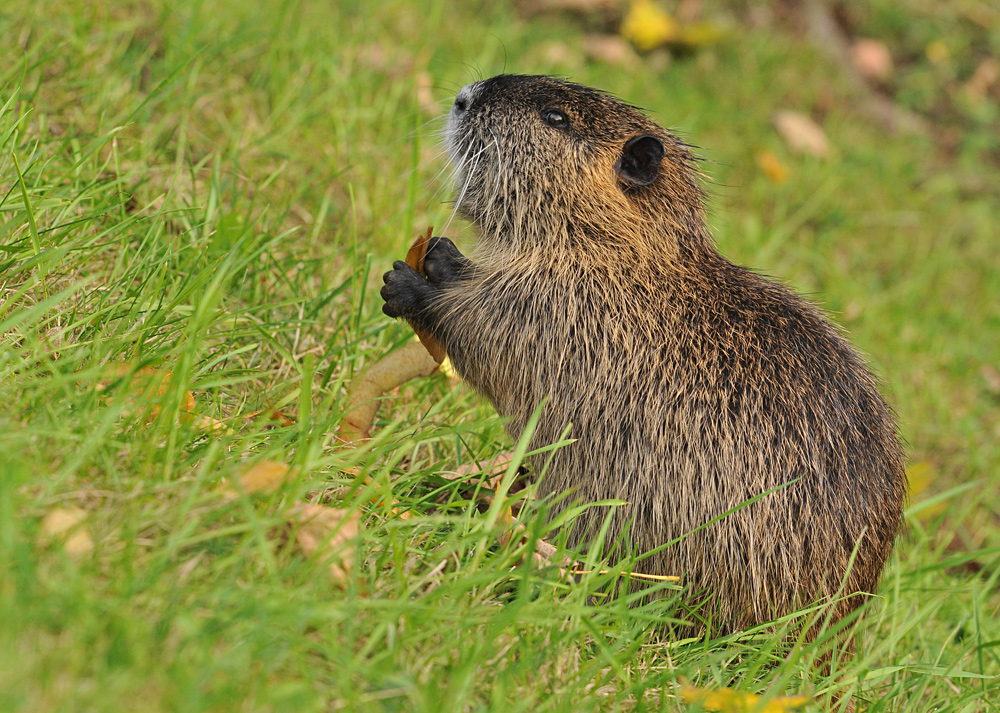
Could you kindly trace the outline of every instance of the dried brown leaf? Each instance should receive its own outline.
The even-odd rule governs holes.
[[[636,69],[641,63],[641,59],[630,44],[621,37],[613,34],[587,34],[583,40],[583,51],[588,59],[622,67],[626,69]]]
[[[988,57],[979,64],[971,77],[965,84],[965,88],[969,95],[978,99],[982,99],[990,90],[995,85],[1000,81],[1000,61],[995,57]]]
[[[424,271],[424,265],[427,248],[433,232],[433,226],[429,226],[424,234],[419,235],[410,246],[405,257],[405,262],[421,276],[425,276]]]
[[[789,148],[796,152],[808,154],[818,158],[829,158],[832,154],[832,147],[828,140],[824,131],[817,123],[802,113],[786,110],[776,112],[774,119],[775,126]]]
[[[233,435],[235,432],[223,421],[206,416],[199,416],[191,422],[193,428],[200,430],[206,433],[214,434]]]
[[[87,516],[87,512],[81,508],[73,507],[51,509],[43,518],[38,535],[38,542],[40,546],[47,546],[56,542],[61,542],[66,553],[74,558],[89,554],[93,549],[93,541],[88,528],[83,523]]]
[[[485,467],[481,468],[478,464],[468,463],[460,466],[451,471],[439,473],[445,480],[455,480],[464,478],[473,473],[479,472],[482,476],[491,486],[495,488],[495,479],[505,473],[514,454],[514,450],[499,452]]]
[[[995,396],[1000,396],[1000,371],[993,365],[985,364],[981,367],[979,372],[989,392]]]
[[[417,103],[421,111],[428,116],[438,116],[441,112],[441,108],[438,102],[434,99],[433,92],[434,82],[432,77],[427,71],[421,71],[416,75],[415,84]]]
[[[876,39],[860,38],[854,42],[851,48],[851,60],[857,73],[869,81],[883,82],[889,79],[894,69],[892,55],[886,44]]]
[[[336,586],[346,586],[350,572],[354,565],[356,554],[356,539],[360,530],[360,515],[357,511],[331,508],[327,506],[307,503],[300,503],[289,510],[288,519],[293,529],[297,543],[307,557],[317,556],[330,559],[328,567],[331,580]]]

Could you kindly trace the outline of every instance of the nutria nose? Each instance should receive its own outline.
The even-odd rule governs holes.
[[[453,106],[453,113],[460,116],[466,113],[471,106],[475,95],[475,84],[470,84],[463,87],[456,96]]]

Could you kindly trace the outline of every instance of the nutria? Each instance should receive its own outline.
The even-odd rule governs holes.
[[[642,560],[637,571],[683,576],[693,592],[708,592],[713,631],[729,631],[772,620],[816,601],[834,601],[828,610],[836,621],[873,593],[900,526],[906,476],[894,418],[865,362],[820,310],[771,281],[720,256],[707,228],[696,160],[689,146],[636,109],[600,91],[550,77],[502,75],[463,87],[449,114],[445,142],[457,173],[457,211],[477,228],[479,244],[470,261],[446,238],[435,238],[427,253],[424,278],[400,261],[384,276],[383,311],[431,334],[442,343],[459,375],[493,403],[516,438],[543,399],[547,399],[532,444],[555,443],[569,426],[574,443],[557,451],[538,487],[543,495],[570,494],[579,503],[618,499],[607,540],[611,557],[627,548],[646,553],[773,489],[768,495]],[[570,535],[573,545],[586,546],[600,529],[607,511],[593,507],[577,518]]]

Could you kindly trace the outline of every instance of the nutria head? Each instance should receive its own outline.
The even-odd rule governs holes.
[[[612,242],[647,244],[656,252],[672,254],[675,241],[706,240],[702,198],[693,154],[684,142],[646,117],[641,111],[600,91],[547,76],[501,75],[462,87],[448,117],[446,143],[457,174],[457,210],[480,228],[481,240],[493,249],[531,249],[538,246],[605,244]]]

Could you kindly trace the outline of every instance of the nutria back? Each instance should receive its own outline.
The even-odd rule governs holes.
[[[556,452],[540,485],[542,494],[564,496],[557,505],[615,499],[628,503],[613,510],[608,542],[612,557],[628,549],[647,553],[764,493],[775,491],[641,561],[640,572],[683,576],[694,592],[707,592],[714,630],[729,630],[765,622],[820,599],[874,591],[900,525],[906,477],[894,419],[864,361],[822,313],[789,290],[721,257],[707,229],[696,161],[687,145],[634,108],[598,91],[549,77],[504,75],[463,87],[448,118],[447,145],[457,172],[457,210],[477,227],[480,242],[470,260],[439,238],[428,252],[426,281],[400,262],[385,278],[386,314],[403,317],[440,339],[459,374],[493,403],[517,438],[542,400],[547,400],[532,441],[536,447],[557,441],[567,428],[575,443]],[[576,519],[571,542],[586,547],[602,526],[607,510],[591,507]],[[842,600],[832,611],[838,619],[864,600],[859,595]]]

